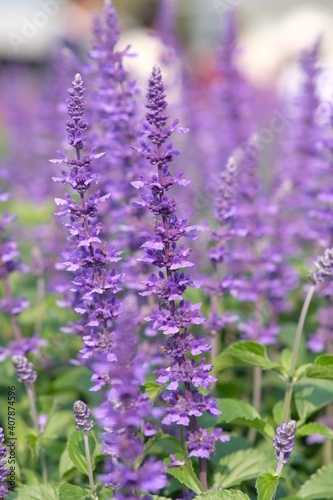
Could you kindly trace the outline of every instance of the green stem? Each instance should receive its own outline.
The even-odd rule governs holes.
[[[312,297],[314,293],[315,289],[315,285],[312,285],[309,289],[306,296],[302,309],[297,327],[295,339],[292,354],[290,369],[290,377],[287,383],[287,387],[285,395],[283,411],[282,416],[282,421],[286,421],[289,417],[291,401],[293,389],[294,384],[293,379],[295,372],[299,347],[303,329],[306,317]]]
[[[93,492],[95,488],[94,482],[92,469],[90,452],[88,435],[88,431],[84,430],[84,437],[85,451],[87,464],[89,481],[91,490]],[[94,491],[94,500],[98,500],[98,496]]]
[[[40,432],[37,417],[37,412],[36,408],[34,388],[32,383],[27,383],[26,386],[30,403],[34,427],[37,437]],[[47,485],[48,479],[47,467],[44,450],[41,444],[40,451],[40,456],[42,473],[43,483]]]
[[[262,375],[262,371],[261,367],[254,367],[253,374],[253,394],[252,403],[254,408],[260,413],[261,405],[261,391]],[[248,438],[249,442],[253,444],[255,440],[256,434],[256,429],[251,427],[248,434]]]

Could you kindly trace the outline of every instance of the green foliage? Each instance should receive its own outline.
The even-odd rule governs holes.
[[[143,392],[148,394],[149,399],[153,401],[154,400],[160,395],[163,391],[164,390],[162,385],[153,382],[147,381],[143,387]]]
[[[258,366],[265,370],[270,369],[275,369],[284,372],[284,368],[280,365],[271,361],[268,357],[266,347],[259,343],[254,341],[243,341],[236,342],[231,345],[220,354],[217,357],[214,362],[214,371],[218,372],[232,366]]]
[[[14,492],[9,492],[5,500],[63,500],[59,497],[55,488],[50,485],[33,485],[31,486],[23,486],[19,488]]]
[[[257,478],[261,472],[269,466],[273,467],[276,463],[273,452],[270,454],[254,449],[250,449],[246,450],[241,450],[221,458],[214,469],[213,484],[214,488],[221,487],[227,488],[240,485],[244,481]]]
[[[80,487],[71,484],[66,482],[60,484],[58,491],[59,497],[59,499],[66,500],[83,500],[87,498],[88,498],[85,491]],[[89,497],[91,498],[90,494]]]
[[[333,498],[333,462],[327,466],[325,466],[320,469],[309,478],[302,486],[298,493],[298,497],[302,499],[309,500],[328,500]]]
[[[166,472],[174,477],[181,483],[196,493],[203,493],[203,489],[202,486],[193,469],[192,462],[186,458],[185,458],[183,453],[177,452],[179,453],[175,453],[175,459],[185,462],[183,466],[174,467],[170,468],[168,466],[170,462],[170,458],[166,458],[164,461],[165,467]]]
[[[311,364],[307,369],[307,376],[309,377],[323,379],[333,380],[333,355],[323,355],[316,358],[315,363]]]
[[[258,494],[258,500],[272,500],[276,491],[279,481],[280,475],[275,475],[274,471],[267,471],[260,474],[256,482],[256,487]]]
[[[248,495],[245,494],[240,491],[232,490],[219,489],[215,490],[211,490],[204,493],[196,496],[195,499],[198,500],[244,500],[249,499]]]
[[[275,432],[274,428],[269,424],[263,420],[253,406],[243,401],[226,398],[218,400],[218,408],[223,412],[217,419],[217,423],[230,423],[243,425],[255,428],[262,433],[272,437],[274,436]]]
[[[72,462],[77,469],[87,475],[88,473],[86,457],[84,439],[84,435],[83,431],[74,430],[69,439],[67,448],[69,457]],[[96,439],[92,431],[89,431],[88,436],[89,446],[91,458],[92,467],[93,471],[95,467],[95,463],[94,459],[95,457]]]
[[[294,398],[297,411],[300,419],[304,421],[315,412],[333,401],[333,383],[328,380],[324,380],[309,378],[304,378],[297,382],[294,389]]]
[[[296,433],[296,437],[299,438],[306,436],[308,436],[314,434],[319,434],[323,436],[328,438],[333,439],[333,430],[320,423],[312,422],[314,423],[309,423],[302,426],[297,429]]]

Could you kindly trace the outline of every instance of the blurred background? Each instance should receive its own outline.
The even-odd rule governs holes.
[[[187,53],[193,71],[204,74],[210,71],[212,60],[212,52],[223,29],[223,17],[227,11],[236,10],[239,24],[239,35],[241,43],[240,63],[244,72],[258,86],[270,85],[274,81],[283,84],[285,78],[284,69],[288,74],[299,51],[311,45],[319,34],[323,35],[322,59],[328,67],[333,67],[333,3],[329,0],[304,1],[298,0],[176,0],[177,22],[182,43]],[[38,67],[45,65],[56,42],[63,42],[83,55],[89,47],[92,15],[94,11],[102,11],[103,0],[16,0],[12,2],[0,0],[0,58],[3,64],[14,62]],[[118,12],[123,33],[124,44],[130,42],[136,52],[143,53],[146,59],[140,60],[139,66],[144,70],[155,56],[156,44],[149,35],[153,26],[159,0],[115,0],[114,4]]]

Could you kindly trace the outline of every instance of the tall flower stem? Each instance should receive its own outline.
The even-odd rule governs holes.
[[[290,412],[290,408],[293,389],[293,379],[295,371],[296,366],[299,347],[303,329],[305,321],[311,300],[315,290],[315,285],[312,285],[309,289],[306,296],[302,309],[297,327],[295,339],[292,354],[290,369],[290,375],[289,379],[287,383],[287,387],[285,395],[284,404],[282,415],[282,421],[286,421],[288,418]]]
[[[38,435],[40,432],[37,417],[36,401],[34,387],[32,383],[25,383],[29,399],[31,410],[33,422],[36,434]],[[47,466],[43,447],[41,445],[40,452],[40,456],[42,473],[43,483],[47,485],[48,479]]]
[[[90,452],[88,436],[88,431],[84,429],[84,437],[85,451],[87,464],[89,481],[91,490],[94,491],[95,487],[94,482],[92,469]],[[98,497],[96,493],[94,493],[94,500],[98,500]]]
[[[261,367],[254,367],[253,374],[253,388],[252,403],[254,408],[260,413],[261,408],[262,390],[261,386],[262,384],[262,371]],[[261,307],[256,303],[254,312],[255,316],[256,323],[258,327],[262,325]],[[250,428],[248,436],[250,443],[254,443],[256,435],[256,428]],[[256,250],[255,252],[256,256],[257,254]]]

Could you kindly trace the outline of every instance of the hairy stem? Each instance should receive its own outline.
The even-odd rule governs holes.
[[[34,388],[32,383],[25,383],[28,394],[32,415],[35,431],[37,435],[41,432],[38,424],[36,407],[35,396]],[[40,451],[40,455],[43,483],[47,485],[48,479],[47,466],[43,447],[41,444]]]
[[[297,327],[295,339],[292,354],[290,369],[290,378],[287,383],[286,393],[285,394],[284,405],[282,415],[282,421],[286,421],[289,415],[292,396],[293,386],[293,379],[295,372],[299,347],[303,329],[306,317],[312,297],[314,293],[315,289],[315,285],[312,285],[309,289],[306,296],[302,309]]]
[[[262,390],[261,392],[262,376],[262,371],[261,367],[254,367],[253,374],[253,390],[252,403],[254,408],[259,412],[260,412],[261,404],[261,398]],[[248,435],[248,440],[253,444],[255,440],[256,434],[256,429],[254,428],[250,428]]]
[[[94,491],[95,487],[94,482],[92,469],[90,452],[88,435],[88,431],[84,430],[84,437],[85,451],[87,464],[89,481],[91,491]],[[98,497],[96,493],[94,493],[94,500],[98,500]]]

